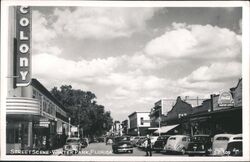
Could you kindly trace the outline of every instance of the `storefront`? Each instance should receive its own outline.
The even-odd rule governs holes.
[[[68,116],[64,108],[50,93],[38,80],[32,78],[31,84],[27,87],[21,89],[23,97],[7,97],[7,128],[6,132],[7,144],[7,154],[13,152],[13,149],[17,152],[16,150],[28,150],[32,149],[47,150],[62,146],[65,141],[69,129]]]

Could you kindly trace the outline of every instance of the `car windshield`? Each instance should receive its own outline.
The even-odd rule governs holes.
[[[79,143],[80,140],[78,139],[69,139],[68,138],[67,143]]]
[[[194,142],[203,142],[208,141],[209,137],[205,136],[195,136],[191,138],[191,141]]]
[[[216,140],[221,141],[228,141],[230,139],[227,137],[217,137]]]
[[[119,137],[115,138],[116,143],[117,142],[122,141],[130,141],[130,138],[128,137]]]
[[[239,141],[235,142],[230,142],[227,147],[227,150],[231,150],[235,148],[237,149],[241,149],[242,151],[242,142],[237,142]]]
[[[168,139],[170,140],[176,140],[176,137],[172,137],[170,138]]]
[[[165,136],[160,136],[156,139],[159,140],[165,140],[169,137]]]

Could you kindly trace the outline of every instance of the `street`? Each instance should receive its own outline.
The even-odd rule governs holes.
[[[107,145],[104,143],[90,143],[88,147],[84,148],[77,154],[73,155],[74,156],[132,156],[145,156],[146,154],[146,152],[136,147],[133,148],[133,153],[119,153],[117,154],[113,153],[112,149],[112,145]],[[152,151],[152,156],[186,156],[188,155],[179,155],[169,154],[157,153],[154,151]],[[56,150],[53,150],[53,155],[58,156],[67,156],[62,154],[63,149],[61,148],[60,148]]]

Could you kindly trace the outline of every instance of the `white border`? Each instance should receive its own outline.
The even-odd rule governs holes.
[[[249,43],[250,45],[249,36],[249,2],[245,1],[183,1],[179,2],[175,1],[127,1],[128,2],[122,1],[25,1],[16,0],[10,1],[5,0],[1,2],[1,25],[1,35],[1,96],[1,110],[0,114],[1,120],[1,126],[0,124],[1,132],[0,137],[1,149],[0,160],[22,160],[35,161],[39,160],[58,161],[125,161],[173,161],[220,161],[250,161],[249,152],[249,83]],[[9,17],[8,8],[10,6],[14,6],[16,5],[41,6],[70,6],[113,7],[242,7],[243,11],[242,24],[243,22],[242,31],[242,65],[243,87],[243,137],[245,142],[243,142],[243,157],[186,157],[184,158],[180,156],[176,157],[168,156],[157,157],[125,156],[68,156],[37,156],[7,155],[5,154],[6,144],[6,137],[5,133],[6,127],[6,112],[5,107],[7,92],[7,71],[8,35],[8,15]]]

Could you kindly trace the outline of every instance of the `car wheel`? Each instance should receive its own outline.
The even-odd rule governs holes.
[[[182,148],[181,150],[181,154],[184,155],[185,153],[185,148]]]
[[[132,153],[133,153],[133,150],[129,151]]]

